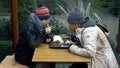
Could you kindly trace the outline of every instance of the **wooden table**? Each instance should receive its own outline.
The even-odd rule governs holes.
[[[69,52],[68,49],[52,49],[48,47],[48,44],[41,44],[40,46],[36,48],[32,59],[32,62],[90,62],[90,59],[88,58],[76,55]]]

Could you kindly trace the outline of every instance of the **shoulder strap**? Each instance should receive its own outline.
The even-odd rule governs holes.
[[[109,33],[108,29],[103,26],[99,24],[95,24],[105,33],[105,32]]]

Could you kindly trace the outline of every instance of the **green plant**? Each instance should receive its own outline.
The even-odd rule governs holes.
[[[85,17],[86,16],[86,17],[92,17],[92,15],[95,16],[98,22],[102,25],[106,27],[106,26],[99,15],[97,13],[92,13],[90,14],[90,7],[91,7],[91,3],[88,3],[87,8],[85,9],[83,4],[83,1],[82,0],[78,0],[76,2],[77,5],[74,7],[73,8],[70,8],[68,7],[68,9],[67,10],[63,8],[60,4],[57,4],[60,9],[68,16],[70,14],[72,10],[77,7],[77,8],[80,8],[81,11]],[[70,11],[69,9],[71,9]],[[90,16],[91,15],[91,16]]]
[[[98,21],[100,25],[105,26],[103,27],[107,28],[100,16],[96,13],[93,13],[93,15],[97,18],[97,22]]]
[[[11,39],[12,33],[11,35],[12,32],[11,21],[8,20],[4,18],[2,19],[0,19],[0,40],[11,40]]]
[[[108,12],[113,15],[118,16],[119,12],[118,13],[119,7],[119,2],[118,1],[120,0],[100,0],[102,1],[96,0],[91,0],[94,6],[95,7],[99,8],[101,11],[105,12],[109,13]]]
[[[64,22],[59,22],[56,18],[55,20],[55,16],[52,16],[52,17],[49,24],[52,28],[52,32],[51,35],[62,35],[63,37],[63,35],[68,33],[70,31],[66,24],[62,23]]]
[[[12,41],[0,41],[0,63],[7,55],[11,55],[12,53]]]
[[[77,7],[77,8],[81,8],[80,9],[83,14],[83,15],[88,16],[89,16],[89,12],[91,3],[88,3],[86,11],[83,4],[83,1],[79,0],[76,1],[76,6],[74,6],[71,8],[72,7],[67,7],[67,9],[66,9],[63,7],[61,7],[63,6],[58,3],[57,4],[60,9],[68,16],[71,12],[73,9]]]
[[[64,0],[40,0],[40,2],[42,2],[45,6],[49,8],[51,14],[53,15],[57,15],[61,14],[62,11],[57,7],[57,3],[63,4],[62,5],[65,9],[67,6],[67,5]],[[38,2],[38,1],[37,0],[37,2]]]
[[[23,0],[18,0],[18,12],[19,26],[20,30],[23,26],[23,25],[26,21],[27,20],[30,13],[34,13],[36,8],[37,8],[37,5],[36,0],[27,0],[21,1]]]
[[[5,8],[0,8],[0,12],[3,13],[8,13],[10,10],[11,9]]]

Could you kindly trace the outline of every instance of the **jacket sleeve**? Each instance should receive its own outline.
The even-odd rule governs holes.
[[[83,32],[82,36],[83,48],[81,48],[75,45],[72,45],[70,48],[70,52],[75,53],[75,54],[87,57],[91,57],[95,56],[97,45],[97,31],[94,29],[87,29]]]
[[[26,31],[24,36],[25,36],[27,42],[31,49],[32,48],[33,49],[43,42],[45,41],[45,37],[44,32],[46,31],[43,30],[38,32],[37,28],[36,30],[33,24],[29,23],[26,25],[26,30],[24,31]]]

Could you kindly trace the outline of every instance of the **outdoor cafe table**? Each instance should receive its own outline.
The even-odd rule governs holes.
[[[48,45],[50,44],[42,44],[40,45],[35,49],[34,54],[32,60],[32,62],[90,62],[90,58],[85,57],[76,55],[69,52],[68,49],[55,49],[49,48],[49,46]]]

